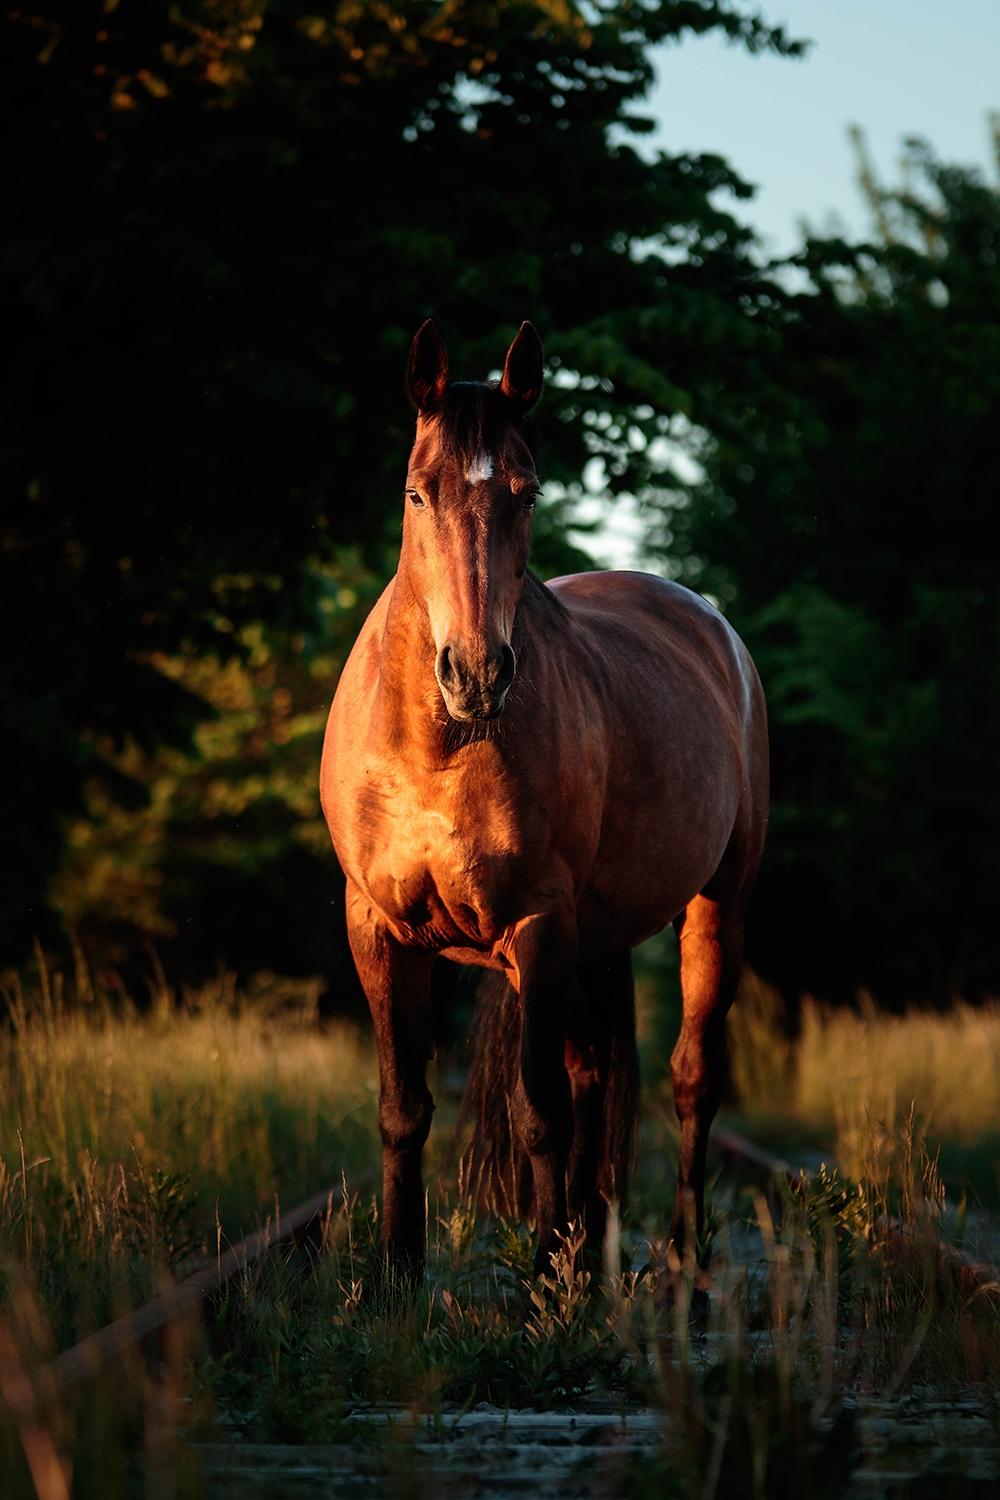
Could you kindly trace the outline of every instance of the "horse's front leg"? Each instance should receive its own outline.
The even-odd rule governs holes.
[[[521,1143],[531,1162],[535,1194],[537,1241],[534,1268],[536,1276],[551,1269],[550,1253],[558,1247],[558,1236],[567,1231],[567,1161],[573,1137],[571,1090],[564,1059],[566,1020],[577,982],[575,927],[564,919],[540,915],[523,925],[513,945],[522,1022],[520,1074],[515,1097],[515,1120]]]
[[[349,887],[347,905],[349,939],[357,970],[368,1000],[374,1027],[379,1067],[379,1124],[383,1150],[383,1187],[380,1240],[388,1271],[401,1279],[418,1277],[423,1267],[425,1251],[425,1209],[421,1167],[422,1150],[428,1134],[434,1105],[426,1084],[426,1067],[432,1044],[431,970],[434,957],[420,949],[408,949],[398,942],[359,891]]]

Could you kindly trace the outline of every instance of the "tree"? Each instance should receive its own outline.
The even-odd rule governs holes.
[[[340,566],[347,546],[378,571],[386,564],[410,422],[398,392],[406,341],[426,312],[438,317],[459,370],[485,374],[521,317],[530,313],[545,335],[555,373],[547,403],[548,475],[573,489],[589,455],[603,456],[611,493],[665,481],[655,442],[678,416],[736,412],[755,349],[768,342],[768,287],[750,254],[752,235],[714,204],[719,189],[744,197],[749,191],[719,158],[639,153],[636,142],[651,126],[634,108],[651,82],[651,46],[717,28],[745,47],[795,53],[799,47],[733,0],[478,3],[474,0],[314,0],[104,0],[99,23],[65,0],[43,0],[2,20],[0,91],[9,112],[9,201],[16,203],[18,231],[0,247],[4,326],[14,374],[7,406],[1,594],[6,608],[0,723],[6,754],[1,954],[14,959],[33,934],[53,934],[52,886],[70,825],[93,818],[93,796],[107,808],[150,805],[150,767],[165,747],[203,756],[194,733],[206,714],[204,673],[175,665],[245,655],[262,631],[279,653],[315,636],[325,568]],[[175,930],[184,904],[199,914],[204,957],[213,950],[206,879],[162,895]],[[293,919],[312,868],[268,890]]]
[[[886,191],[865,173],[879,234],[870,246],[810,238],[791,263],[800,289],[784,293],[782,326],[756,392],[738,421],[716,429],[703,486],[670,521],[686,578],[718,595],[749,643],[762,670],[771,710],[775,802],[769,853],[755,899],[755,959],[787,988],[844,996],[864,984],[886,999],[995,992],[1000,984],[1000,940],[992,906],[1000,878],[1000,599],[987,527],[1000,489],[1000,193],[971,171],[943,165],[921,143],[910,143],[905,190]]]

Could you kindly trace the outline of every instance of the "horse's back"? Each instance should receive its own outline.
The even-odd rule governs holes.
[[[655,575],[634,571],[608,571],[562,576],[547,584],[583,631],[587,654],[606,666],[610,680],[619,680],[625,693],[634,696],[646,687],[654,696],[670,695],[675,707],[678,683],[683,696],[718,696],[722,711],[736,711],[743,727],[750,729],[753,718],[764,713],[763,697],[753,662],[741,638],[717,608],[688,588]]]
[[[705,653],[742,668],[751,661],[741,639],[719,610],[698,594],[677,583],[652,574],[636,571],[619,570],[563,575],[546,584],[575,618],[592,626],[599,633],[609,630],[619,639],[622,632],[634,636],[638,645],[659,649],[666,645],[703,660]]]
[[[728,850],[737,885],[751,880],[762,848],[768,797],[768,758],[765,702],[754,664],[738,634],[715,607],[683,586],[649,574],[620,571],[564,576],[547,585],[572,617],[582,670],[589,673],[608,715],[611,761],[602,852],[595,864],[595,879],[604,897],[629,868],[656,867],[668,872],[667,884],[678,893],[667,902],[678,910],[715,874]]]

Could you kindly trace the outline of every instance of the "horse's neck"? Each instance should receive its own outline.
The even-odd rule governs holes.
[[[380,645],[380,669],[378,689],[378,709],[384,732],[397,748],[408,741],[433,757],[448,719],[434,673],[435,647],[426,610],[416,597],[402,565],[393,584]]]

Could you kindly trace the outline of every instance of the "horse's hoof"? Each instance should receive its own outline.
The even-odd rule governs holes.
[[[672,1255],[668,1261],[667,1274],[658,1287],[657,1301],[661,1309],[673,1318],[680,1311],[686,1312],[687,1325],[695,1332],[704,1333],[708,1328],[710,1308],[709,1292],[712,1286],[712,1281],[708,1271],[701,1267],[682,1266]]]

